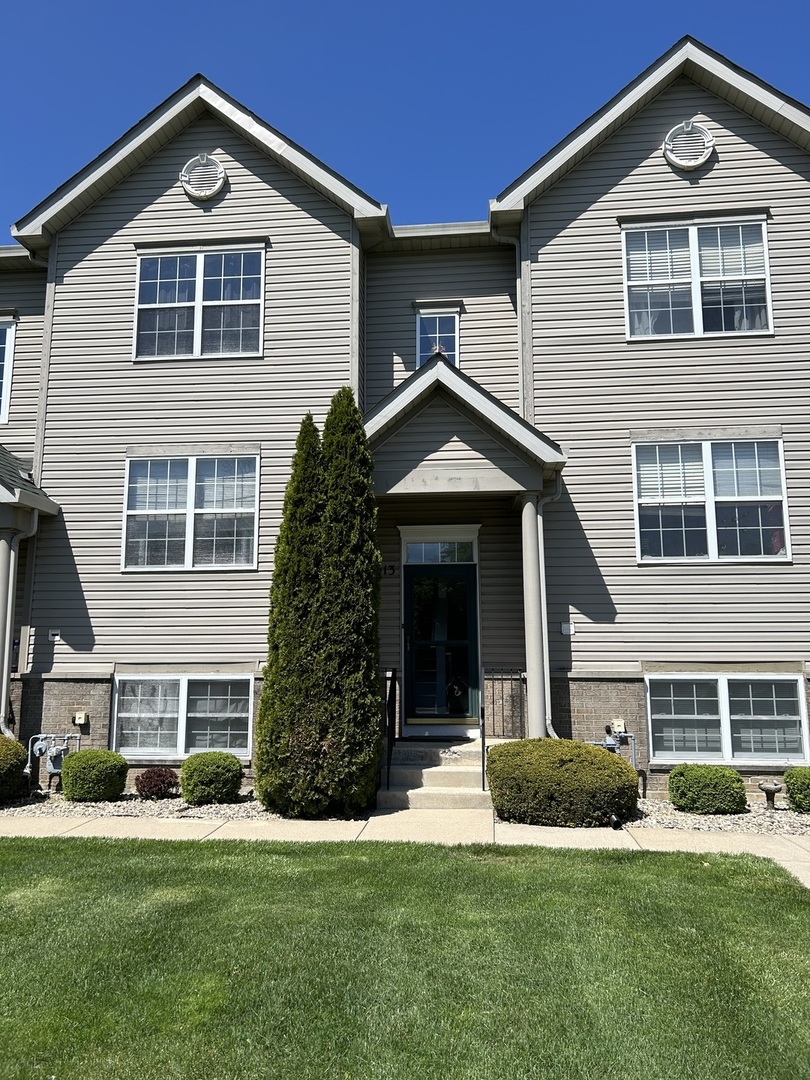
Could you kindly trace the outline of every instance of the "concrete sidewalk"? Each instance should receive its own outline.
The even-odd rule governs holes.
[[[810,836],[770,835],[657,828],[617,830],[603,829],[567,829],[508,824],[494,821],[492,810],[443,810],[409,809],[375,811],[368,819],[352,821],[319,821],[272,819],[265,821],[245,820],[114,817],[0,816],[0,837],[105,837],[112,838],[198,840],[223,839],[293,841],[402,841],[449,844],[478,844],[529,845],[559,848],[670,851],[730,854],[745,853],[773,859],[810,888]]]

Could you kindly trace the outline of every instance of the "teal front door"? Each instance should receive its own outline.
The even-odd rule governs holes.
[[[404,695],[406,724],[444,724],[477,722],[479,713],[479,672],[477,582],[477,566],[473,564],[405,564],[404,569]]]

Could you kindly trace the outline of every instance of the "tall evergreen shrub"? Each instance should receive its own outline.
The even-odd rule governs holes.
[[[322,446],[311,415],[302,424],[284,504],[283,521],[277,543],[270,606],[267,665],[257,728],[256,792],[266,808],[291,816],[314,817],[350,815],[374,805],[381,748],[379,705],[377,619],[378,615],[380,555],[376,542],[376,505],[372,486],[373,460],[366,441],[361,416],[350,390],[345,387],[334,396],[325,424]]]
[[[283,814],[316,816],[323,802],[317,790],[317,771],[321,742],[320,717],[319,656],[323,638],[318,612],[320,589],[321,533],[324,504],[322,448],[319,434],[311,414],[307,414],[301,424],[284,501],[282,522],[276,544],[271,590],[268,635],[268,656],[256,729],[256,795],[268,809]]]
[[[344,386],[334,397],[325,422],[323,436],[324,484],[323,550],[320,580],[320,616],[324,630],[323,650],[320,657],[320,684],[324,694],[323,707],[327,742],[321,768],[321,788],[334,811],[349,814],[372,807],[376,797],[381,746],[378,650],[379,579],[381,558],[376,539],[376,502],[373,490],[373,458],[367,443],[361,415],[350,389]]]

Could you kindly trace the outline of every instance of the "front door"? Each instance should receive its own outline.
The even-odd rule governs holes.
[[[479,714],[479,668],[477,590],[477,566],[473,564],[405,564],[404,569],[404,687],[405,723],[415,726],[477,723]]]

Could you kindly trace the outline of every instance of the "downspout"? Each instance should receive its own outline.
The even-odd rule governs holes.
[[[36,533],[38,526],[39,512],[36,508],[31,513],[31,523],[28,530],[15,534],[10,543],[7,585],[8,590],[5,617],[5,640],[2,652],[2,673],[0,677],[0,700],[2,704],[0,711],[0,733],[8,737],[17,738],[8,725],[10,709],[10,681],[13,644],[14,614],[19,546],[22,540],[31,538]]]
[[[553,738],[560,738],[553,727],[552,718],[550,674],[550,649],[549,644],[545,554],[544,518],[543,509],[546,503],[558,501],[562,491],[562,478],[561,469],[556,472],[556,484],[554,492],[550,495],[539,497],[537,501],[538,533],[538,553],[540,584],[542,654],[545,685],[545,721],[547,733]]]
[[[516,285],[516,296],[518,343],[519,399],[519,409],[521,416],[526,417],[526,411],[524,399],[524,342],[522,300],[522,277],[521,250],[519,238],[503,234],[495,227],[491,225],[491,234],[496,241],[514,246],[516,261],[515,275]]]

